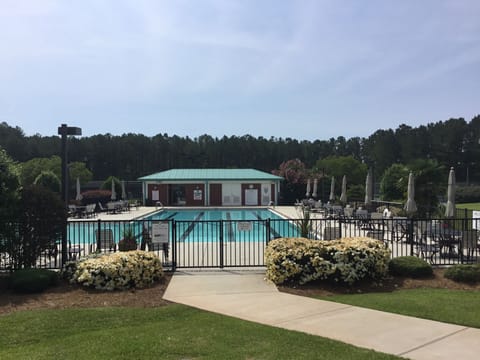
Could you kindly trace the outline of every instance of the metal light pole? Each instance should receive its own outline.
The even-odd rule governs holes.
[[[62,198],[64,202],[66,208],[68,207],[69,197],[69,188],[68,184],[69,180],[68,167],[68,158],[67,135],[76,136],[82,135],[82,131],[81,128],[75,127],[69,127],[65,124],[62,124],[58,129],[58,135],[61,135],[61,151],[62,173]],[[67,227],[66,225],[62,233],[62,266],[66,262],[68,257],[67,248],[68,245],[67,240]]]

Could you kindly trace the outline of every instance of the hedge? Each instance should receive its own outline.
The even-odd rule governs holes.
[[[388,272],[388,263],[390,259],[390,252],[381,241],[363,237],[353,237],[329,241],[311,240],[303,238],[281,238],[273,240],[268,244],[265,253],[265,261],[267,269],[267,278],[276,284],[291,283],[304,284],[317,279],[327,279],[348,284],[352,284],[365,278],[382,279]]]
[[[137,250],[133,251],[96,255],[74,262],[67,263],[63,272],[65,277],[72,283],[76,283],[97,289],[108,290],[121,290],[133,288],[142,288],[148,286],[163,277],[163,273],[161,261],[154,253]]]

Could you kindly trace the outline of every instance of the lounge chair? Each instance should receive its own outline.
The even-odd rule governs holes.
[[[107,250],[110,251],[115,251],[116,249],[116,244],[114,240],[114,237],[113,230],[109,229],[100,229],[102,230],[97,230],[95,231],[96,237],[97,251]]]

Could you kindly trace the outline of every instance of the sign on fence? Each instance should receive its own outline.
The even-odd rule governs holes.
[[[239,221],[241,222],[237,222],[237,230],[240,231],[251,231],[252,229],[252,223],[250,222],[245,222]]]
[[[160,221],[156,222],[152,222],[152,243],[169,243],[169,233],[170,235],[169,226],[169,222],[167,221]]]
[[[476,229],[479,230],[480,228],[480,211],[476,210],[473,210],[472,213],[472,219],[473,217],[472,225],[472,229]]]

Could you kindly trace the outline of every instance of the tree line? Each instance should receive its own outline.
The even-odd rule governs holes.
[[[419,159],[435,160],[444,167],[455,167],[458,181],[465,182],[480,182],[480,169],[477,162],[480,157],[480,114],[468,122],[460,117],[416,127],[401,125],[395,129],[382,129],[365,138],[355,137],[347,139],[342,136],[325,140],[312,141],[273,137],[267,138],[248,135],[215,137],[204,135],[194,138],[163,134],[151,136],[132,133],[117,135],[105,134],[69,139],[69,161],[74,162],[83,162],[93,174],[93,179],[104,179],[112,175],[129,181],[148,174],[172,168],[254,168],[268,172],[278,169],[281,163],[291,159],[300,159],[308,169],[315,167],[318,161],[332,156],[351,157],[372,169],[378,180],[387,168],[396,163],[407,164]],[[26,136],[20,127],[13,127],[4,122],[0,124],[0,145],[16,162],[25,162],[34,158],[46,158],[60,154],[60,138],[56,136]]]

